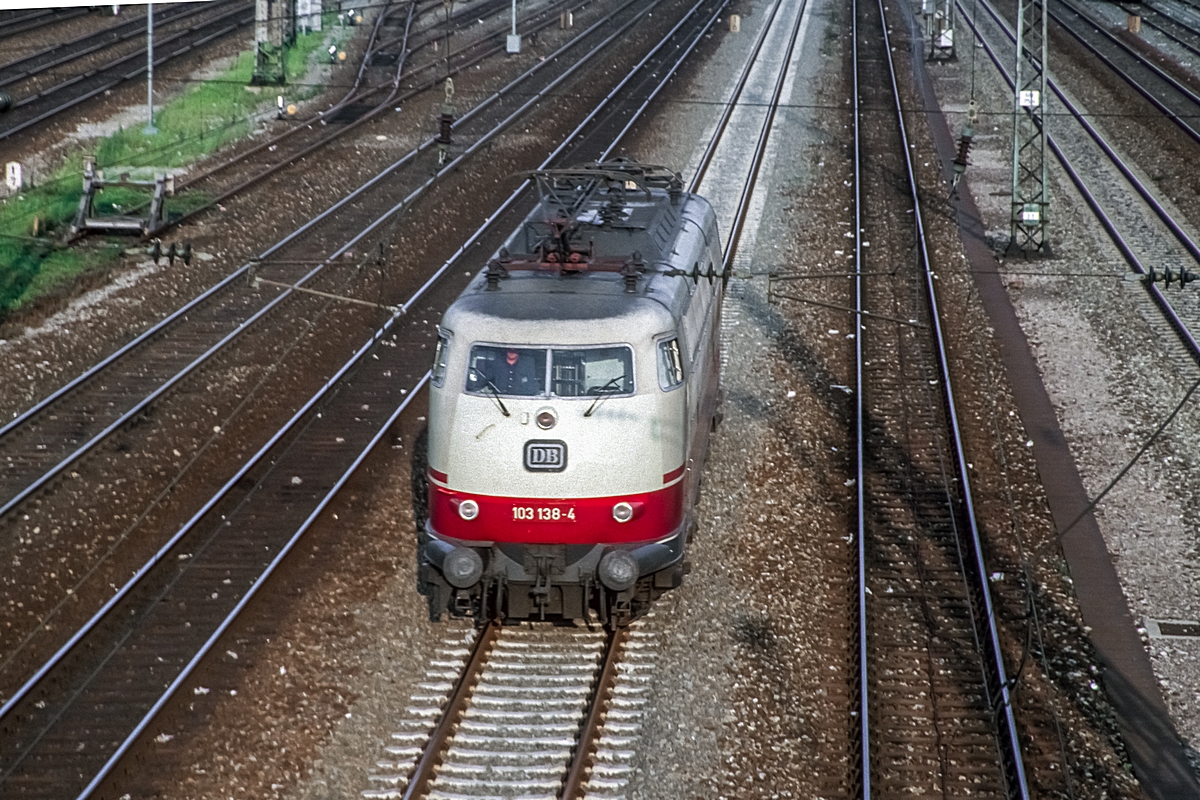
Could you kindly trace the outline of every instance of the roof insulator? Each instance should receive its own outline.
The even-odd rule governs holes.
[[[635,293],[637,289],[637,284],[638,278],[644,270],[645,264],[639,251],[634,251],[630,259],[626,261],[620,273],[623,277],[625,281],[625,293]]]
[[[489,261],[486,270],[487,291],[498,291],[499,287],[499,281],[510,277],[506,266],[511,262],[511,258],[505,248],[501,248],[498,254],[498,258]]]

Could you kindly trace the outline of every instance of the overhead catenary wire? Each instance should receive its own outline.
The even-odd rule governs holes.
[[[1067,525],[1056,535],[1060,540],[1068,534],[1085,516],[1092,512],[1104,498],[1126,475],[1175,418],[1200,386],[1200,378],[1191,386],[1174,408],[1160,424],[1129,461],[1097,496]]]

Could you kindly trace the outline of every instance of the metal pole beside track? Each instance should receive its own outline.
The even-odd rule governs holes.
[[[153,16],[154,12],[153,3],[149,2],[147,6],[147,77],[148,99],[148,121],[143,133],[154,136],[158,131],[154,124],[153,99],[153,69],[154,65],[153,44]]]

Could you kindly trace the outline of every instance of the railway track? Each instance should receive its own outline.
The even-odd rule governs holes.
[[[177,227],[202,215],[215,206],[264,181],[397,106],[503,51],[507,20],[501,19],[479,35],[480,21],[507,13],[508,6],[496,0],[460,12],[445,23],[435,22],[416,35],[410,44],[408,34],[416,5],[411,5],[403,37],[372,39],[357,80],[349,92],[331,108],[176,184],[179,193],[199,192],[206,201],[169,223],[167,229]],[[527,9],[517,27],[523,37],[556,24],[558,15],[564,8],[576,13],[591,0],[561,0],[541,8]],[[364,85],[363,77],[369,63],[380,59],[396,64],[395,76],[384,84]],[[474,38],[446,55],[428,52],[433,44],[465,31]],[[424,51],[428,54],[423,63],[404,69],[414,53]],[[440,4],[425,3],[426,11],[442,8]]]
[[[402,324],[394,315],[229,481],[97,614],[0,709],[0,725],[16,747],[0,756],[0,785],[7,797],[88,796],[107,780],[119,788],[139,779],[135,771],[117,770],[117,765],[286,556],[424,386],[428,353],[416,346],[433,334],[426,323]],[[564,141],[543,165],[594,158],[608,151],[716,21],[724,3],[697,4]],[[499,242],[516,216],[505,211],[529,200],[523,185],[404,305],[432,317],[457,294],[463,280],[443,280],[460,257],[480,241]],[[46,769],[54,769],[55,784],[45,781]],[[107,702],[113,696],[122,699],[117,708]],[[85,742],[83,750],[63,744]]]
[[[1200,130],[1195,120],[1200,113],[1200,95],[1152,61],[1143,53],[1127,44],[1070,2],[1060,0],[1048,8],[1051,18],[1068,34],[1130,86],[1195,142],[1200,143]]]
[[[89,14],[90,10],[86,8],[70,8],[64,9],[45,8],[37,9],[3,11],[4,16],[0,18],[0,39],[7,38],[28,33]]]
[[[558,50],[554,57],[523,73],[458,119],[455,129],[471,138],[473,146],[443,166],[436,165],[432,137],[355,190],[116,352],[0,429],[0,457],[6,465],[0,481],[0,516],[14,512],[40,490],[201,367],[287,299],[304,300],[314,297],[290,287],[316,288],[318,276],[337,285],[338,278],[325,275],[353,265],[340,260],[355,247],[374,246],[369,237],[437,182],[490,142],[557,85],[592,60],[636,22],[638,13],[658,3],[626,2]],[[250,273],[273,282],[261,293],[246,293],[244,283]],[[337,243],[314,259],[313,242],[323,237]],[[597,46],[577,53],[589,41]],[[604,36],[602,43],[592,42],[592,36]],[[560,68],[556,74],[547,65]]]
[[[919,792],[955,794],[968,785],[973,796],[1029,798],[1034,777],[1038,796],[1068,796],[1062,755],[1038,740],[1029,719],[1019,728],[1013,704],[1000,623],[991,594],[960,429],[921,202],[882,2],[855,5],[855,218],[856,372],[855,419],[857,450],[857,655],[858,784],[863,797]],[[1041,756],[1029,777],[1022,739]]]
[[[642,712],[654,667],[657,634],[650,629],[651,617],[614,632],[580,626],[557,627],[540,623],[503,627],[493,624],[471,633],[470,642],[448,641],[434,655],[408,706],[408,715],[396,727],[362,797],[372,800],[486,796],[491,797],[603,798],[624,796],[633,769],[631,748],[642,730]]]
[[[48,78],[37,79],[61,67],[72,65],[66,72],[76,74],[82,72],[75,62],[106,50],[114,50],[127,43],[135,47],[143,45],[146,34],[146,15],[135,16],[95,32],[88,33],[65,42],[57,43],[9,61],[0,65],[0,88],[19,98],[35,94],[42,88]],[[206,10],[203,5],[179,4],[162,7],[155,13],[155,27],[163,34],[169,34],[181,21],[193,19]]]
[[[403,743],[391,754],[415,756],[411,775],[379,776],[376,781],[404,788],[404,799],[428,797],[511,796],[578,797],[584,770],[573,762],[591,756],[588,740],[595,737],[617,674],[617,665],[627,633],[545,626],[505,627],[491,623],[479,633],[469,657],[454,683],[429,687],[449,690],[420,699],[441,710],[431,732],[418,724],[392,737]]]
[[[1143,182],[1052,78],[1047,84],[1071,117],[1074,125],[1059,124],[1046,141],[1054,157],[1113,244],[1130,275],[1137,276],[1164,323],[1180,343],[1180,371],[1192,371],[1200,360],[1200,352],[1193,332],[1200,321],[1200,306],[1191,292],[1167,292],[1150,278],[1151,270],[1193,268],[1200,253],[1185,224],[1176,220],[1163,202]],[[1157,797],[1191,796],[1198,792],[1195,775],[1187,765],[1175,731],[1147,723],[1144,715],[1167,715],[1160,698],[1129,691],[1130,681],[1153,682],[1150,666],[1125,663],[1112,670],[1108,679],[1116,682],[1118,688],[1109,694],[1120,715],[1122,734],[1128,748],[1134,773],[1150,795]],[[1013,85],[1005,64],[997,56],[996,39],[1014,41],[1013,34],[993,7],[986,3],[981,7],[986,16],[971,17],[959,3],[959,11],[1005,81]],[[1130,631],[1112,631],[1105,637],[1110,646],[1137,640]]]
[[[1054,156],[1107,233],[1131,271],[1139,276],[1149,277],[1152,267],[1159,275],[1168,267],[1178,275],[1183,268],[1193,272],[1200,270],[1200,248],[1185,222],[1177,219],[1151,188],[1138,177],[1133,166],[1126,163],[1115,149],[1052,78],[1047,85],[1074,121],[1073,127],[1059,126],[1055,134],[1048,136],[1048,144]],[[1181,292],[1168,296],[1155,282],[1143,279],[1142,284],[1170,327],[1174,330],[1189,358],[1200,364],[1200,344],[1193,332],[1200,323],[1200,304],[1191,293]],[[1012,86],[1011,77],[979,20],[967,15],[960,3],[959,9],[1003,78]],[[1016,38],[992,5],[984,2],[981,7],[994,27],[992,36],[1000,35],[1014,42]]]
[[[1172,9],[1164,9],[1150,3],[1143,3],[1136,7],[1122,5],[1121,7],[1127,14],[1140,16],[1142,25],[1159,32],[1170,41],[1179,46],[1192,55],[1200,56],[1200,35],[1195,26],[1200,25],[1200,19],[1194,22],[1187,19],[1185,15],[1172,14]]]
[[[144,75],[147,69],[145,53],[139,49],[62,80],[55,84],[14,100],[10,109],[0,119],[0,142],[9,139],[17,134],[35,127],[106,92]],[[156,37],[155,67],[159,68],[212,42],[249,27],[254,21],[253,4],[237,0],[222,0],[204,9],[204,18],[179,31],[160,38]]]
[[[654,668],[655,637],[653,614],[608,636],[603,667],[595,668],[598,634],[538,625],[513,629],[487,625],[470,652],[453,647],[437,652],[408,708],[409,716],[399,725],[363,796],[368,798],[523,797],[623,797],[628,791],[646,691]],[[702,183],[722,144],[729,150],[727,126],[756,67],[762,72],[760,57],[768,40],[775,47],[769,52],[778,62],[770,99],[751,98],[748,103],[763,116],[749,159],[737,162],[743,180],[738,194],[725,198],[729,236],[722,268],[728,270],[735,260],[740,232],[747,221],[756,183],[806,8],[787,8],[779,25],[774,22],[784,3],[774,4],[689,185],[692,191]],[[538,639],[538,651],[522,640],[501,649],[503,657],[493,673],[487,653],[497,649],[494,637],[552,634],[568,644],[552,646]],[[546,663],[561,664],[574,680]],[[544,686],[538,678],[549,673],[552,683]],[[586,685],[594,687],[590,699],[584,699]]]

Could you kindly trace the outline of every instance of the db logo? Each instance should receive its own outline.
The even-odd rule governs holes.
[[[526,470],[533,471],[558,472],[565,470],[567,463],[567,447],[565,442],[558,440],[531,440],[526,442],[524,449],[524,465]]]

